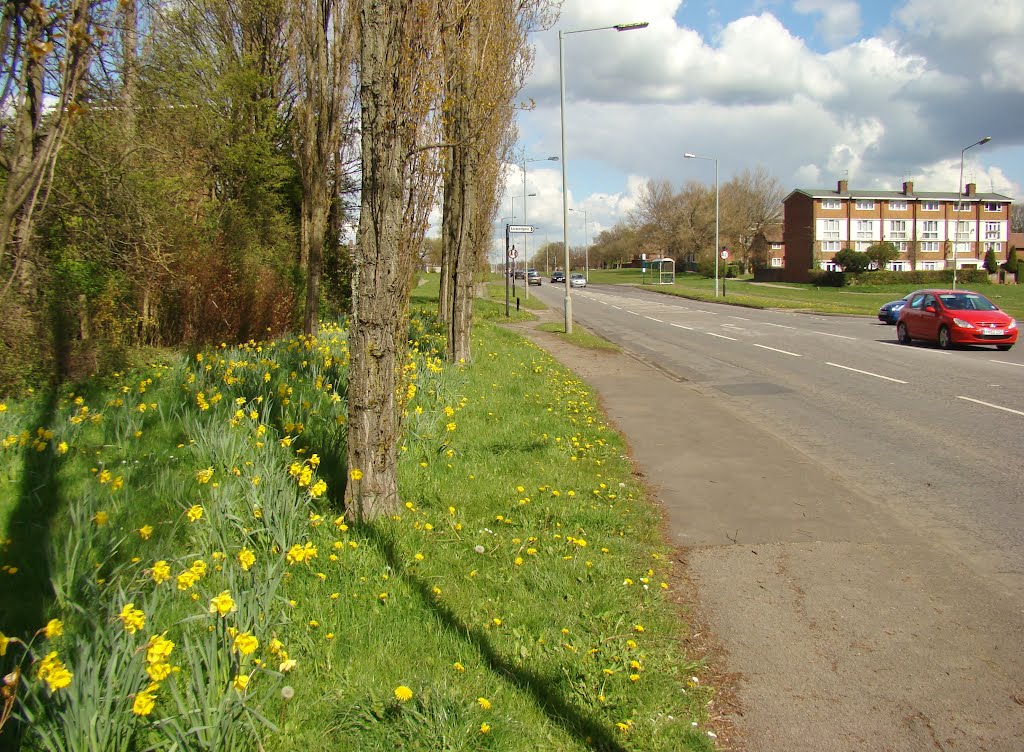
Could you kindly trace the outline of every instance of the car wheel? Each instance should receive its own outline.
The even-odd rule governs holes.
[[[940,348],[946,350],[951,349],[953,345],[948,327],[944,325],[940,327],[938,334],[938,343]]]
[[[905,323],[901,322],[897,324],[897,335],[898,341],[902,344],[909,345],[912,341],[910,337]]]
[[[996,346],[999,351],[1007,351],[1011,349],[1013,345],[1011,344],[1001,344]]]

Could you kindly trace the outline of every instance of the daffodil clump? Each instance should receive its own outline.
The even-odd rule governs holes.
[[[320,336],[208,349],[175,364],[118,376],[105,388],[63,395],[45,426],[29,425],[36,413],[21,403],[0,409],[0,430],[15,438],[0,456],[9,474],[0,499],[0,582],[23,600],[0,627],[0,658],[13,713],[30,746],[65,748],[306,750],[329,728],[354,748],[428,748],[442,741],[446,749],[711,749],[704,727],[713,694],[698,679],[699,664],[680,654],[669,558],[657,542],[658,517],[636,485],[621,441],[607,425],[587,387],[540,350],[489,324],[478,327],[472,364],[442,362],[444,340],[430,316],[414,311],[398,395],[408,430],[400,448],[400,503],[390,516],[365,526],[349,523],[341,503],[347,483],[357,494],[365,473],[345,464],[347,339],[342,328],[324,326]],[[66,505],[52,512],[52,558],[41,562],[25,528],[10,523],[20,487],[44,488],[59,481]],[[40,570],[49,572],[55,598],[40,598]]]

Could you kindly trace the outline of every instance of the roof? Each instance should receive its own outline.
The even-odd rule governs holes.
[[[1003,203],[1012,203],[1013,199],[1005,195],[994,193],[976,193],[970,196],[965,193],[960,195],[950,192],[938,192],[916,191],[909,193],[898,191],[870,190],[851,190],[841,193],[834,189],[828,188],[796,188],[783,201],[787,200],[795,194],[802,194],[812,198],[838,198],[891,200],[895,199],[911,201],[930,200],[938,200],[972,202],[985,201]]]

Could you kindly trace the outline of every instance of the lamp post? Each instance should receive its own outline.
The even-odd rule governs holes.
[[[523,216],[524,224],[528,224],[527,207],[526,196],[536,196],[536,193],[527,194],[527,180],[526,176],[527,172],[527,164],[534,162],[547,161],[560,161],[559,156],[552,156],[545,158],[526,158],[525,154],[522,165],[523,179],[523,194],[524,198],[523,211]],[[527,256],[526,251],[526,237],[525,234],[523,239],[524,255],[524,260]]]
[[[565,333],[569,335],[572,331],[571,288],[569,277],[570,267],[568,233],[568,199],[565,115],[565,76],[564,53],[564,36],[571,34],[613,29],[617,31],[629,31],[644,28],[648,26],[647,22],[632,23],[567,31],[559,30],[560,109],[562,185],[563,213],[563,246],[565,261],[565,271],[566,275],[564,301]]]
[[[584,213],[585,235],[585,277],[589,285],[589,245],[588,222],[588,214],[587,210],[573,209],[568,210],[577,213]]]
[[[952,285],[952,289],[956,291],[957,275],[957,251],[959,231],[960,215],[962,208],[964,155],[966,151],[973,147],[985,144],[991,140],[991,136],[987,136],[970,145],[963,148],[961,152],[959,185],[958,186],[958,198],[954,231],[953,253],[952,260],[953,266]]]
[[[717,157],[712,157],[702,156],[691,153],[684,153],[684,158],[691,159],[701,159],[714,162],[715,166],[715,247],[714,251],[715,269],[715,297],[719,297],[719,199],[719,170]]]

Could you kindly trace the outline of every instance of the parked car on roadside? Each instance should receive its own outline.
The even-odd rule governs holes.
[[[942,349],[948,349],[958,344],[983,345],[994,345],[1000,350],[1008,350],[1017,342],[1017,322],[980,293],[962,290],[921,290],[915,292],[900,312],[897,324],[897,337],[902,344],[910,344],[914,339],[936,341]]]
[[[914,291],[897,300],[889,302],[880,307],[878,314],[878,319],[884,323],[891,325],[896,325],[900,311],[904,306],[918,291]]]
[[[551,283],[565,283],[565,276],[564,272],[560,271],[554,271],[551,276]]]
[[[540,276],[536,269],[529,269],[527,272],[527,280],[529,285],[535,285],[539,286],[543,283]]]
[[[572,273],[570,279],[570,286],[573,288],[585,288],[587,284],[587,281],[584,275],[580,273]]]

